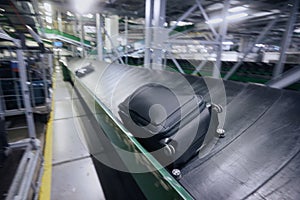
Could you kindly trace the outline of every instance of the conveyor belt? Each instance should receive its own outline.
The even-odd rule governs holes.
[[[298,116],[300,107],[294,106],[300,103],[300,97],[299,93],[287,91],[283,91],[281,96],[280,91],[252,86],[252,95],[247,92],[242,96],[248,94],[247,99],[249,103],[242,106],[237,104],[232,101],[232,111],[228,105],[228,116],[227,127],[229,139],[226,138],[224,142],[227,146],[220,144],[221,148],[217,147],[209,158],[206,158],[205,162],[196,159],[191,165],[184,169],[185,173],[180,181],[183,186],[196,198],[207,199],[241,199],[249,197],[262,188],[267,189],[266,185],[278,184],[276,181],[290,177],[299,177],[300,173],[296,171],[285,169],[288,165],[293,165],[293,163],[299,163],[299,159],[300,141],[299,133],[300,127],[300,119]],[[289,199],[299,199],[300,196],[299,189],[295,191],[288,191],[291,189],[286,187]],[[249,127],[245,129],[239,137],[234,140],[230,138],[230,132],[237,133],[241,131],[241,127],[247,127],[252,121],[255,122]],[[252,113],[255,113],[255,108],[263,114],[259,119]],[[285,186],[285,181],[278,185]],[[260,194],[265,198],[269,195]],[[282,197],[277,192],[277,198]],[[283,171],[288,171],[284,174],[280,172]],[[294,182],[300,181],[294,178]],[[227,140],[232,140],[229,144]],[[279,172],[281,176],[277,178]],[[234,100],[238,100],[241,96]],[[245,102],[245,100],[237,102]],[[262,90],[258,95],[259,90]]]
[[[222,98],[222,91],[225,87],[226,95],[226,102],[220,102],[226,109],[226,115],[224,127],[226,131],[226,137],[218,140],[212,150],[200,158],[195,158],[182,169],[182,177],[178,182],[196,199],[278,199],[282,198],[289,199],[300,199],[300,190],[298,186],[300,182],[300,172],[299,168],[300,160],[300,120],[299,116],[300,108],[300,93],[291,91],[274,89],[265,86],[224,81],[224,87],[220,84],[220,80],[190,76],[184,76],[196,93],[202,95],[208,102],[213,96],[217,101]],[[182,87],[183,80],[177,80],[176,75],[170,72],[156,71],[113,64],[105,71],[106,64],[94,61],[87,61],[97,65],[96,72],[80,79],[80,83],[95,93],[95,97],[101,100],[117,118],[117,106],[137,88],[144,84],[158,79],[163,81],[167,84],[173,84],[172,88]],[[73,71],[79,64],[75,62],[69,69]],[[140,187],[146,187],[142,183]],[[210,85],[209,90],[206,83]],[[185,90],[189,88],[179,88]],[[94,81],[100,79],[100,82]]]

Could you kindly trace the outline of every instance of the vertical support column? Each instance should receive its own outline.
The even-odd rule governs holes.
[[[296,22],[299,4],[299,0],[294,0],[293,2],[293,6],[292,11],[289,18],[287,23],[286,30],[284,33],[284,34],[281,45],[280,56],[279,60],[276,65],[274,69],[273,75],[273,79],[276,78],[281,75],[284,69],[284,64],[286,60],[286,51],[287,51],[289,47],[291,42],[294,29],[295,22]]]
[[[222,51],[223,41],[226,35],[227,31],[228,22],[227,21],[228,10],[230,6],[230,0],[225,0],[223,11],[222,17],[223,15],[223,21],[220,27],[219,31],[219,35],[217,39],[218,40],[217,42],[219,43],[217,47],[217,56],[215,65],[212,73],[213,77],[218,78],[220,74],[221,69],[222,57]]]
[[[51,79],[53,72],[53,55],[54,54],[50,53],[48,55],[48,64],[50,76]]]
[[[145,7],[145,45],[144,62],[144,67],[147,68],[151,68],[151,53],[150,48],[151,50],[152,32],[152,28],[151,30],[152,24],[153,12],[154,0],[146,0]]]
[[[154,10],[153,19],[154,23],[153,36],[153,57],[152,68],[155,69],[162,69],[162,64],[163,56],[164,52],[163,51],[164,47],[163,44],[166,39],[168,31],[163,29],[165,21],[166,4],[166,0],[158,0],[154,1]]]
[[[97,47],[98,59],[99,61],[103,61],[103,45],[102,34],[103,22],[103,18],[100,13],[97,13],[96,16],[96,21],[97,37]]]
[[[36,138],[36,134],[34,122],[33,117],[32,107],[31,106],[30,95],[27,83],[26,67],[22,51],[21,49],[17,49],[16,51],[18,60],[19,73],[20,77],[22,91],[23,101],[24,102],[26,118],[28,126],[29,136],[31,138]]]
[[[105,18],[105,26],[106,34],[105,41],[105,45],[107,52],[111,53],[112,51],[113,53],[113,48],[118,46],[118,40],[117,42],[119,31],[119,17],[115,15],[114,15],[107,18]]]
[[[248,48],[248,47],[250,44],[250,40],[249,39],[251,38],[247,37],[242,37],[240,38],[240,42],[239,49],[238,47],[239,52],[245,52]]]
[[[81,53],[81,57],[84,58],[85,56],[84,41],[84,28],[82,20],[82,16],[80,14],[79,19],[80,34],[80,38],[81,50],[82,48]]]
[[[58,11],[58,15],[57,19],[58,23],[58,30],[61,32],[63,32],[62,27],[62,22],[61,13],[62,12]]]
[[[42,54],[40,55],[41,59],[41,66],[39,67],[42,67],[42,75],[44,87],[45,103],[49,97],[48,92],[48,85],[46,73],[46,69],[45,56],[47,54]],[[35,97],[33,94],[33,98]]]
[[[125,47],[124,52],[125,50],[124,54],[125,52],[125,63],[128,64],[128,54],[127,56],[128,52],[128,47],[127,49],[128,43],[128,18],[129,17],[125,16]]]

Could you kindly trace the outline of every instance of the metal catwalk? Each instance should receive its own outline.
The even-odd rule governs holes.
[[[78,118],[84,117],[81,111],[73,106],[71,102],[75,102],[78,101],[77,97],[72,95],[72,86],[68,83],[62,81],[62,77],[60,67],[56,67],[56,76],[54,92],[54,112],[53,121],[49,123],[53,126],[52,149],[52,178],[51,187],[47,183],[42,185],[42,191],[44,191],[48,188],[51,188],[51,199],[93,199],[97,200],[101,199],[105,199],[100,183],[97,177],[96,171],[89,153],[85,145],[85,139],[81,137],[84,131],[77,123]]]

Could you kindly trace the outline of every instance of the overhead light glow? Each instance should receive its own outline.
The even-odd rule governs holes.
[[[51,4],[49,3],[44,3],[44,7],[46,12],[52,13],[52,11]]]
[[[67,15],[70,16],[75,16],[69,11],[67,11]]]
[[[1,12],[5,12],[5,9],[1,8],[0,9]]]
[[[236,14],[228,16],[227,19],[228,20],[238,19],[248,16],[248,14],[246,13],[238,13],[240,14]]]
[[[228,16],[227,17],[226,19],[230,21],[231,20],[238,19],[248,16],[248,14],[243,12],[243,13],[236,14]],[[217,18],[213,19],[206,21],[207,24],[217,24],[223,22],[223,19],[221,18]]]
[[[77,47],[77,48],[78,51],[82,51],[83,50],[82,47]]]
[[[228,9],[229,12],[241,12],[246,10],[248,9],[244,6],[239,6],[235,7]]]
[[[293,31],[296,33],[300,33],[300,28],[298,28]]]
[[[52,24],[52,17],[48,16],[46,16],[45,20],[47,21],[45,22]]]
[[[221,43],[224,45],[231,45],[235,44],[231,41],[225,41]]]
[[[52,13],[48,12],[45,12],[46,16],[52,16]]]
[[[264,47],[266,46],[263,44],[255,44],[256,47],[261,47],[259,48]]]
[[[208,24],[215,24],[220,23],[224,20],[220,18],[214,18],[216,19],[212,19],[205,22]]]
[[[83,15],[83,16],[91,19],[92,17],[93,19],[93,14],[90,13],[88,14]]]
[[[180,21],[176,24],[179,26],[183,26],[192,25],[194,24],[192,22],[188,22]]]
[[[76,0],[74,1],[75,5],[75,9],[76,9],[78,13],[83,14],[89,12],[89,11],[92,7],[93,1],[95,0]]]

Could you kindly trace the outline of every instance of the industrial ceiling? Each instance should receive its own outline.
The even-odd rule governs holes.
[[[264,41],[266,43],[280,46],[280,42],[283,35],[286,30],[286,25],[290,18],[292,9],[293,1],[269,0],[230,0],[230,8],[243,7],[246,14],[241,20],[233,21],[228,23],[228,29],[227,36],[231,39],[243,37],[249,37],[253,38],[257,37],[264,27],[272,20],[277,17],[279,17]],[[1,14],[1,25],[13,26],[17,31],[26,32],[25,24],[35,27],[41,26],[41,14],[36,0],[21,1],[17,0],[3,0],[0,2]],[[144,23],[145,11],[145,1],[137,0],[86,0],[90,2],[88,13],[95,13],[100,12],[108,15],[115,14],[121,17],[128,16],[131,21],[141,25]],[[185,0],[184,4],[178,0],[167,0],[166,11],[166,22],[176,21],[181,16],[195,4],[196,0]],[[195,9],[184,21],[193,23],[194,27],[190,31],[190,33],[211,33],[206,21],[199,9]],[[213,19],[221,16],[224,5],[224,1],[220,0],[199,0],[209,18]],[[76,8],[76,0],[54,0],[49,1],[55,8],[65,12],[68,11],[75,13],[79,11]],[[299,50],[300,38],[300,16],[298,11],[296,18],[296,22],[293,28],[294,30],[292,44],[294,48]],[[218,24],[214,24],[214,28],[218,29]],[[42,3],[47,1],[38,1]]]

